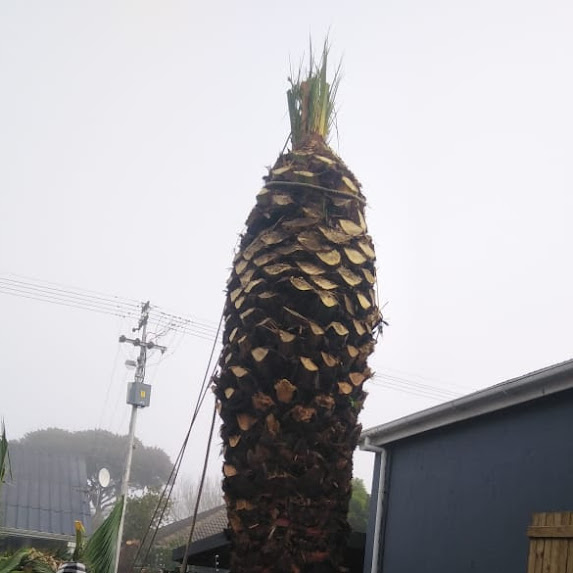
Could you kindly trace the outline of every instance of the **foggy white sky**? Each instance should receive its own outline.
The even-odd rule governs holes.
[[[296,64],[307,49],[309,32],[318,44],[330,29],[333,57],[344,56],[338,115],[339,142],[333,144],[363,184],[369,202],[368,223],[377,247],[381,295],[390,325],[371,363],[376,371],[461,394],[571,357],[573,313],[572,229],[573,79],[572,5],[566,1],[489,0],[478,2],[408,0],[376,2],[294,1],[287,6],[257,0],[241,2],[125,1],[20,1],[0,1],[0,274],[12,273],[142,300],[216,325],[222,309],[224,287],[236,240],[268,166],[274,162],[288,134],[285,93],[290,60]],[[124,400],[129,373],[122,363],[133,354],[116,340],[133,322],[0,294],[0,410],[11,438],[48,425],[76,429],[97,427],[126,433],[129,411]],[[211,345],[205,340],[172,334],[163,339],[172,354],[148,371],[154,387],[151,407],[139,414],[138,435],[146,444],[162,446],[174,459],[184,435]],[[379,383],[372,384],[362,421],[366,428],[438,403]],[[206,433],[195,433],[183,471],[196,475]],[[364,453],[357,456],[357,475],[370,479],[372,456]],[[210,473],[219,474],[219,462],[214,456]]]

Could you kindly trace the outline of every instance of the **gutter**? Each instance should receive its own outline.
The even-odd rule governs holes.
[[[376,427],[363,431],[360,440],[360,449],[368,451],[376,451],[374,448],[431,430],[530,401],[559,392],[573,388],[573,360],[564,362],[488,388]]]
[[[366,563],[364,573],[376,573],[380,570],[379,566],[381,542],[381,532],[385,509],[386,488],[388,468],[388,455],[386,449],[371,444],[370,439],[366,437],[364,443],[361,447],[362,450],[373,452],[380,457],[379,466],[377,474],[377,489],[376,506],[372,547],[370,568]]]

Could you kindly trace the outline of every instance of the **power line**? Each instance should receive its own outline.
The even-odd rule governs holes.
[[[133,318],[138,317],[141,303],[134,300],[62,285],[55,283],[44,282],[16,275],[4,276],[0,275],[0,293],[23,298],[36,300],[78,309],[126,318]],[[157,324],[166,323],[168,329],[177,331],[210,341],[215,337],[216,328],[208,323],[191,317],[185,317],[166,312],[154,306],[150,312],[150,319],[152,323]]]
[[[8,278],[0,277],[0,291],[5,294],[49,302],[53,303],[116,316],[125,317],[138,314],[138,304],[123,302],[119,300],[107,299],[71,290],[67,290],[51,287],[47,285],[36,284]]]
[[[29,289],[16,288],[10,285],[0,284],[0,292],[2,293],[24,298],[48,302],[59,305],[74,308],[96,312],[104,314],[117,316],[126,318],[132,315],[131,311],[103,307],[99,305],[90,304],[86,301],[79,301],[69,297],[65,298],[59,296],[55,296],[48,292],[39,292]]]
[[[396,384],[406,384],[411,387],[422,391],[439,393],[447,397],[457,397],[461,393],[433,385],[417,382],[408,378],[399,377],[382,371],[378,376],[383,379],[388,380]]]
[[[422,385],[412,381],[395,379],[391,376],[379,373],[374,376],[371,381],[375,386],[382,387],[417,396],[437,400],[449,400],[457,398],[461,394],[434,386]]]
[[[113,295],[107,295],[84,289],[80,289],[62,285],[58,283],[53,283],[45,281],[39,281],[15,275],[9,276],[0,276],[0,281],[7,284],[8,286],[24,288],[32,291],[36,290],[47,291],[54,296],[62,296],[75,298],[81,300],[87,300],[93,304],[118,308],[122,308],[139,309],[140,303],[137,301]]]
[[[420,374],[405,370],[390,367],[386,367],[385,370],[391,376],[411,381],[416,380],[422,383],[435,387],[437,386],[441,388],[445,385],[452,389],[450,390],[459,394],[463,394],[474,391],[474,387],[463,384],[455,383],[450,381],[446,381],[429,376],[425,376]]]
[[[11,275],[0,275],[0,293],[23,298],[36,300],[78,309],[126,318],[134,318],[139,316],[141,303],[133,299],[65,285],[59,283],[49,282],[22,276],[9,274]],[[158,307],[151,307],[149,313],[149,322],[163,335],[170,331],[176,332],[210,342],[222,343],[222,334],[215,324],[189,316],[181,316]],[[374,376],[372,381],[375,385],[418,396],[438,400],[457,398],[461,394],[436,385],[422,383],[386,372],[379,372]]]

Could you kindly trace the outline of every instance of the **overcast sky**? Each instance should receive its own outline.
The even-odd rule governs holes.
[[[572,229],[573,81],[572,4],[565,0],[511,0],[292,1],[288,5],[259,0],[237,2],[0,0],[0,276],[19,275],[143,301],[216,327],[224,301],[224,288],[234,248],[267,166],[275,162],[288,134],[285,93],[290,62],[296,65],[308,48],[309,33],[318,45],[329,31],[334,59],[343,57],[343,79],[338,96],[338,139],[332,143],[361,181],[369,202],[368,223],[377,248],[381,298],[389,325],[371,363],[381,377],[371,384],[362,422],[366,428],[571,357],[573,313]],[[0,411],[12,439],[39,428],[55,426],[74,430],[97,427],[126,434],[129,414],[124,391],[132,373],[123,366],[135,353],[116,339],[135,325],[132,321],[0,293]],[[175,459],[187,427],[212,344],[206,339],[170,333],[161,339],[171,352],[147,371],[153,387],[152,406],[139,415],[137,434],[147,444],[161,446]],[[207,434],[195,432],[183,471],[196,476]],[[357,475],[369,479],[373,454],[357,456]],[[220,463],[215,455],[209,473],[218,476]]]

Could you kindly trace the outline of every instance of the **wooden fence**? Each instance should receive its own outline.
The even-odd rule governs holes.
[[[527,532],[530,541],[527,573],[573,573],[573,512],[556,512],[554,513],[537,513],[533,515],[532,523]]]

